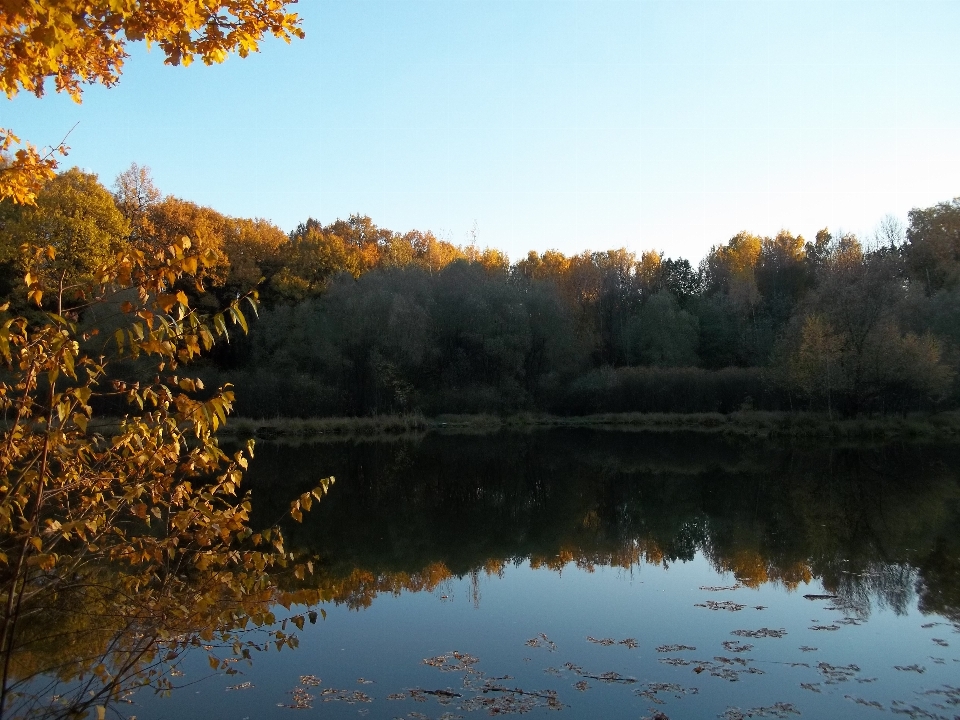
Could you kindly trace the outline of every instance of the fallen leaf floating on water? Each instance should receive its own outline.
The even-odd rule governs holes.
[[[452,703],[454,699],[463,698],[462,694],[450,689],[444,689],[430,690],[417,687],[408,690],[409,697],[417,702],[426,702],[426,696],[432,696],[440,705],[448,705]],[[404,699],[401,697],[396,697],[392,699]],[[403,695],[402,692],[397,695]]]
[[[656,652],[661,653],[668,653],[684,651],[695,651],[696,647],[679,644],[680,645],[664,645],[656,647]]]
[[[915,705],[909,705],[901,701],[895,700],[891,703],[890,709],[892,713],[900,715],[905,715],[911,718],[919,718],[935,720],[955,720],[956,715],[952,718],[945,716],[932,713]]]
[[[733,658],[729,658],[722,656],[715,656],[714,660],[720,663],[729,665],[736,664],[743,666],[747,666],[749,661],[739,657]]]
[[[289,693],[293,699],[292,703],[288,704],[284,703],[277,703],[277,707],[283,707],[291,709],[312,709],[311,701],[314,700],[314,696],[309,694],[303,687],[296,687]]]
[[[849,695],[844,695],[845,699],[851,700],[857,704],[881,710],[885,710],[885,707],[880,703],[876,701],[871,701],[861,698]]]
[[[925,667],[921,666],[917,664],[913,664],[908,666],[899,666],[901,665],[894,666],[894,669],[901,671],[915,672],[921,674],[925,672]]]
[[[536,708],[541,707],[554,710],[561,710],[564,706],[557,697],[556,691],[552,690],[539,691],[539,690],[528,691],[518,688],[509,688],[495,684],[488,680],[481,688],[481,694],[477,695],[463,703],[459,709],[469,712],[480,710],[485,710],[491,715],[497,715],[529,712]],[[490,695],[498,692],[497,696]]]
[[[738,708],[728,708],[720,717],[724,720],[743,720],[754,717],[783,718],[787,718],[791,715],[801,715],[800,711],[793,705],[789,703],[778,702],[771,706],[753,708],[745,711]]]
[[[858,626],[863,624],[863,621],[861,619],[852,617],[845,617],[834,621],[834,624],[843,625],[849,625]]]
[[[250,689],[256,687],[249,681],[235,685],[229,686],[224,689],[227,691]]]
[[[837,625],[830,624],[832,625],[814,625],[809,628],[810,630],[819,631],[836,631],[841,628]]]
[[[636,649],[638,644],[635,638],[627,638],[618,641],[612,638],[606,638],[598,639],[591,636],[587,636],[587,641],[596,644],[603,646],[622,645],[626,646],[629,649]]]
[[[747,606],[729,601],[725,601],[719,602],[711,600],[708,600],[704,603],[699,603],[695,604],[695,607],[701,607],[716,611],[723,610],[734,612],[742,610]]]
[[[569,670],[582,677],[593,679],[606,683],[631,684],[638,682],[635,678],[627,676],[623,676],[616,672],[610,671],[598,674],[593,674],[585,670],[581,667],[570,662],[566,662],[564,666]]]
[[[586,681],[582,680],[574,684],[574,686],[579,692],[584,692],[590,688],[590,685]]]
[[[603,646],[610,646],[616,644],[616,642],[614,639],[610,638],[597,639],[591,636],[587,636],[587,641],[596,644]]]
[[[546,647],[551,652],[557,652],[557,645],[547,637],[544,633],[541,633],[536,637],[526,641],[525,645],[529,647]]]
[[[931,661],[935,664],[937,664],[942,665],[946,663],[945,659],[943,658],[936,657],[930,656]]]
[[[804,689],[818,693],[821,693],[820,687],[820,683],[800,683],[800,687]]]
[[[948,647],[950,644],[946,641],[942,639],[938,638],[932,638],[932,642],[942,647]]]
[[[765,674],[764,671],[757,668],[748,666],[748,662],[740,658],[716,658],[717,662],[698,660],[686,664],[696,664],[692,671],[698,675],[704,672],[708,672],[710,676],[717,677],[732,682],[737,682],[742,674]],[[739,668],[731,667],[732,664],[740,665]]]
[[[744,586],[737,584],[732,586],[700,586],[698,590],[712,592],[734,591],[739,589]]]
[[[425,664],[438,669],[444,672],[478,672],[472,667],[479,662],[479,658],[463,653],[455,651],[431,658],[427,658],[422,661]]]
[[[941,688],[928,690],[923,693],[924,695],[933,696],[943,696],[947,703],[954,706],[960,706],[960,688],[948,685],[945,685]]]
[[[736,630],[731,632],[731,634],[743,637],[760,638],[783,638],[788,632],[784,629],[775,630],[764,627],[757,630]]]
[[[359,691],[344,690],[332,688],[328,688],[320,692],[322,702],[327,702],[342,701],[348,704],[353,704],[357,702],[362,702],[367,703],[372,702],[372,698]]]
[[[400,692],[391,694],[386,697],[387,700],[403,700],[407,697],[406,693]]]
[[[358,684],[366,685],[367,684],[374,684],[375,681],[366,679],[362,677],[359,677],[357,681]]]
[[[318,686],[322,683],[321,679],[313,675],[304,675],[300,677],[300,684],[307,686]]]
[[[544,673],[557,676],[562,676],[562,672],[556,668],[552,667],[545,668]]]
[[[854,664],[843,666],[837,666],[824,662],[820,662],[817,666],[818,672],[826,678],[826,684],[836,684],[840,682],[844,682],[854,678],[856,674],[860,672],[860,668]]]
[[[648,716],[644,716],[641,720],[670,720],[669,716],[659,711],[655,710],[651,708],[652,715]]]
[[[669,693],[680,700],[685,694],[695,695],[699,693],[698,688],[686,688],[681,685],[673,683],[647,683],[643,689],[634,691],[636,695],[643,697],[657,704],[665,704],[665,701],[657,697],[658,693]]]
[[[803,652],[811,652],[816,651],[819,649],[817,647],[805,646],[805,645],[798,648]]]
[[[739,641],[726,640],[722,642],[723,647],[729,652],[737,653],[748,652],[755,647],[751,644],[744,644]]]

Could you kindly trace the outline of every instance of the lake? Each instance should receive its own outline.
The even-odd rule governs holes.
[[[255,526],[276,523],[295,496],[332,474],[337,483],[300,525],[284,523],[288,546],[315,556],[315,573],[304,580],[325,599],[297,632],[300,647],[256,653],[231,676],[211,670],[202,651],[180,665],[179,689],[163,698],[140,693],[119,710],[138,719],[195,717],[243,719],[299,716],[437,719],[523,713],[532,717],[609,718],[875,717],[892,714],[916,718],[960,718],[960,448],[917,445],[866,447],[777,444],[705,434],[664,434],[565,429],[479,435],[433,433],[381,441],[330,441],[292,446],[260,442],[245,483],[254,490]],[[295,607],[277,617],[306,612]]]

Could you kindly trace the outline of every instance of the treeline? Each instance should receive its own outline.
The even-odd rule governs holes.
[[[210,384],[235,383],[240,414],[256,417],[541,410],[569,414],[608,411],[705,411],[818,409],[843,414],[960,407],[956,369],[960,363],[960,199],[911,211],[906,229],[889,220],[868,240],[821,230],[811,242],[784,231],[772,238],[742,233],[713,248],[698,265],[651,251],[636,255],[623,249],[567,256],[552,250],[512,263],[498,250],[454,246],[425,231],[393,232],[360,215],[326,225],[310,218],[288,234],[265,220],[232,218],[185,200],[160,194],[145,170],[134,165],[108,190],[93,176],[74,169],[55,177],[40,194],[36,208],[0,203],[0,293],[25,306],[20,251],[21,244],[54,245],[62,301],[92,324],[109,325],[108,317],[84,317],[81,297],[71,293],[122,249],[157,250],[186,235],[203,251],[202,283],[182,287],[198,307],[214,308],[256,287],[263,306],[249,334],[217,349],[210,364],[200,370]],[[134,374],[135,362],[120,371]]]

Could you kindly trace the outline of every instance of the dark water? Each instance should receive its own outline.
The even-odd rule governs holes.
[[[957,718],[960,714],[960,447],[825,448],[732,441],[713,436],[566,430],[479,436],[429,436],[385,442],[332,442],[294,447],[260,444],[247,481],[254,492],[255,524],[270,524],[283,515],[290,499],[332,473],[337,479],[332,491],[300,525],[286,526],[288,545],[316,555],[316,572],[307,582],[321,589],[326,617],[303,627],[298,649],[258,654],[239,676],[212,675],[203,653],[185,665],[184,688],[161,700],[138,695],[129,711],[139,718],[206,717],[248,719],[296,715],[348,718],[450,718],[515,713],[583,718],[876,717]]]

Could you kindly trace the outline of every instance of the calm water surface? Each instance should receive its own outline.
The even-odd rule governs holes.
[[[260,443],[249,477],[260,524],[274,523],[292,498],[329,473],[338,478],[330,495],[298,526],[287,527],[288,543],[317,556],[316,574],[307,581],[322,591],[325,616],[303,626],[298,649],[259,653],[235,675],[212,674],[203,652],[185,663],[182,687],[167,698],[134,697],[137,718],[202,717],[244,719],[298,716],[434,719],[518,713],[575,718],[879,717],[958,718],[960,710],[960,447],[825,448],[749,443],[713,437],[569,430],[474,437],[433,435],[385,442],[327,442],[293,447]]]

